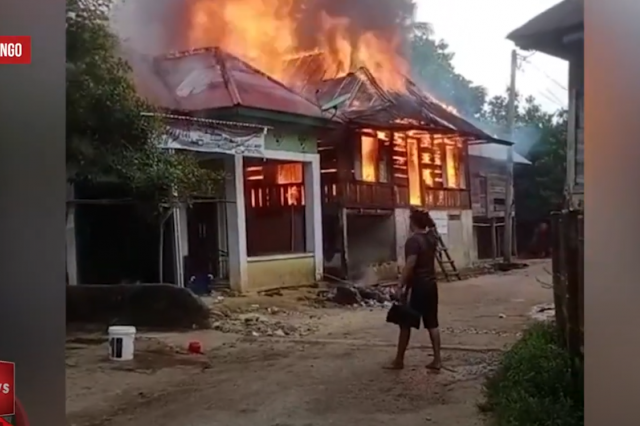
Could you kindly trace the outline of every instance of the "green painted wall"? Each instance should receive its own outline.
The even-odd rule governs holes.
[[[235,108],[227,110],[218,110],[208,118],[236,121],[272,127],[268,132],[265,143],[266,149],[301,153],[317,153],[317,133],[331,125],[328,120],[298,116],[267,111],[260,111],[242,108]]]
[[[289,130],[275,128],[268,131],[265,142],[265,148],[272,150],[286,151],[300,153],[317,153],[317,140],[314,136],[306,134],[294,133]]]

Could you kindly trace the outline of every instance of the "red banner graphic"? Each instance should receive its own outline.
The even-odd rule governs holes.
[[[0,361],[0,416],[10,416],[14,415],[16,411],[15,408],[15,363],[12,362]]]

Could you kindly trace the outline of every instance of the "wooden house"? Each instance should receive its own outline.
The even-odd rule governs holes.
[[[430,211],[458,267],[469,266],[476,258],[473,236],[473,224],[469,186],[468,141],[491,138],[430,97],[408,80],[405,93],[393,93],[382,89],[370,72],[361,68],[341,78],[309,80],[296,88],[304,93],[313,93],[325,112],[342,124],[321,137],[318,147],[321,164],[325,273],[353,279],[366,279],[374,275],[375,279],[395,278],[398,266],[404,263],[403,245],[409,232],[408,219],[411,207],[426,208]]]
[[[507,147],[496,143],[484,143],[469,145],[469,164],[471,199],[474,227],[474,238],[476,243],[478,259],[494,259],[502,254],[506,207],[506,191],[508,179],[507,156]],[[514,153],[514,167],[531,164],[528,160],[517,153]],[[513,224],[514,245],[513,252],[517,248],[516,243],[515,220]],[[513,215],[517,214],[514,208]]]

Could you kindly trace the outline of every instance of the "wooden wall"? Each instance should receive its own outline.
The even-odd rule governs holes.
[[[366,181],[361,172],[361,148],[360,129],[343,129],[327,137],[319,143],[318,149],[321,161],[322,191],[324,205],[337,205],[348,208],[389,209],[413,205],[430,208],[453,209],[470,209],[469,184],[466,174],[467,161],[466,148],[462,143],[457,149],[459,163],[462,170],[456,183],[460,188],[448,188],[445,183],[447,178],[442,171],[443,166],[429,163],[433,161],[445,161],[444,149],[440,150],[434,142],[413,138],[413,142],[418,150],[418,160],[420,196],[410,201],[409,162],[407,144],[406,132],[384,132],[384,136],[378,139],[378,155],[379,163],[375,173],[377,181]],[[423,178],[424,170],[429,170],[434,180],[431,187],[427,186]]]
[[[482,157],[474,156],[469,156],[469,163],[471,186],[471,201],[474,217],[504,217],[507,179],[507,172],[506,163]]]

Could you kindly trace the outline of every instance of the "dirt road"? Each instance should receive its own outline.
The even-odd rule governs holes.
[[[335,311],[318,319],[319,330],[314,335],[297,338],[244,338],[208,331],[196,334],[208,350],[205,356],[174,355],[169,363],[158,351],[143,351],[152,340],[137,343],[144,355],[130,371],[104,362],[102,367],[90,366],[78,356],[68,370],[68,423],[79,426],[145,426],[161,423],[177,423],[183,426],[261,426],[388,425],[405,426],[421,424],[470,426],[483,424],[476,408],[483,378],[503,347],[516,340],[533,306],[551,301],[551,290],[544,289],[535,277],[548,281],[548,263],[537,261],[526,269],[498,275],[483,276],[460,282],[441,284],[441,323],[443,331],[444,361],[448,369],[438,374],[428,373],[424,367],[429,359],[426,333],[415,333],[404,371],[396,372],[380,369],[392,358],[397,329],[384,323],[385,310],[379,309],[363,309]],[[181,345],[193,336],[162,335],[164,342]],[[95,344],[95,356],[105,348]]]

